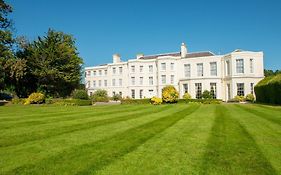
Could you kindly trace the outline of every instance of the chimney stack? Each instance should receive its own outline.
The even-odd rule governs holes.
[[[136,57],[138,59],[144,57],[144,54],[137,54]]]
[[[186,57],[188,50],[187,52],[187,47],[184,42],[183,44],[182,42],[181,47],[181,56],[182,58]]]
[[[117,63],[121,62],[121,58],[119,54],[114,54],[113,57],[113,63]]]

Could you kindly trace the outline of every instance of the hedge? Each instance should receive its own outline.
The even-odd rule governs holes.
[[[90,100],[73,99],[46,99],[46,104],[53,104],[57,105],[70,106],[88,106],[92,105],[92,101]]]
[[[254,89],[255,89],[256,101],[260,103],[266,103],[277,104],[281,104],[281,74],[277,74],[279,75],[267,77],[262,80],[256,85]]]
[[[218,99],[180,99],[179,98],[178,103],[195,103],[210,104],[218,104],[222,103],[222,100]]]
[[[123,99],[121,100],[121,104],[150,104],[150,99],[132,99],[126,98],[128,99]]]
[[[211,104],[219,104],[223,101],[222,100],[216,99],[187,99],[189,100],[183,99],[178,99],[178,101],[177,103],[183,104],[181,103],[194,103]],[[121,102],[121,104],[151,104],[151,100],[149,99],[122,99]],[[165,104],[165,102],[161,103],[164,104]]]

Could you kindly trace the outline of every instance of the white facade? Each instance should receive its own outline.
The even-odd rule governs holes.
[[[153,96],[161,97],[162,88],[168,85],[173,85],[180,93],[180,98],[187,92],[194,98],[200,98],[201,94],[204,90],[214,90],[216,98],[226,101],[233,98],[237,95],[245,95],[253,93],[253,88],[264,76],[263,69],[263,52],[256,52],[237,50],[231,53],[224,55],[216,55],[211,52],[203,52],[189,53],[185,45],[182,43],[180,52],[145,56],[139,53],[135,59],[131,59],[126,62],[122,62],[118,54],[113,55],[113,63],[92,67],[85,67],[85,79],[86,85],[89,95],[98,89],[104,89],[108,91],[109,96],[119,93],[124,97],[137,98],[135,99],[146,98],[150,98]]]

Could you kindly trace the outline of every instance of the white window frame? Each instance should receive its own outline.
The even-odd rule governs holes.
[[[214,92],[213,97],[215,100],[217,97],[217,83],[212,82],[211,84],[210,82],[210,94],[213,87]]]
[[[122,86],[122,79],[120,77],[119,82],[119,86]]]
[[[131,84],[134,85],[135,85],[135,77],[131,77]]]
[[[254,83],[250,83],[250,88],[251,94],[254,94]]]
[[[149,65],[149,73],[153,73],[153,65]]]
[[[201,99],[202,97],[202,83],[195,83],[195,87],[196,97],[197,99]]]
[[[139,68],[140,73],[144,72],[143,71],[144,66],[142,64]]]
[[[140,83],[139,81],[140,85],[143,85],[143,78],[145,77],[140,77]]]
[[[203,77],[204,75],[204,68],[203,63],[197,63],[197,76],[199,77]]]
[[[123,72],[123,67],[119,67],[119,74],[121,75]]]
[[[131,66],[131,72],[134,73],[135,73],[135,66],[133,66],[135,65]]]
[[[189,92],[188,89],[188,84],[187,83],[183,84],[183,86],[184,94]]]
[[[166,63],[161,63],[161,69],[162,71],[166,71]]]
[[[166,84],[166,75],[161,75],[161,80],[162,84]]]
[[[153,77],[149,77],[149,85],[153,85]]]
[[[184,64],[184,71],[185,77],[190,77],[191,75],[191,65],[189,64]]]
[[[245,96],[245,84],[243,83],[237,83],[237,95],[240,96]]]
[[[173,63],[170,63],[170,68],[173,72],[175,68],[175,63],[171,62]]]
[[[140,89],[139,95],[141,100],[143,97],[143,89]]]
[[[135,89],[132,89],[131,92],[131,96],[134,100],[135,98]]]
[[[175,80],[175,75],[171,75],[170,78],[170,83],[173,84],[174,84]]]
[[[213,76],[217,76],[217,62],[210,62],[210,75]]]
[[[113,67],[112,70],[113,75],[117,74],[116,73],[116,67]]]
[[[239,74],[243,74],[244,72],[244,59],[236,59],[236,73]]]
[[[116,80],[114,79],[112,79],[112,86],[116,86]]]
[[[251,58],[250,61],[250,73],[254,73],[254,59]]]

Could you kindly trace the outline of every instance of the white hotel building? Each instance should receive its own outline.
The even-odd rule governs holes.
[[[173,85],[179,92],[181,97],[187,92],[194,98],[199,98],[204,90],[214,90],[216,98],[226,101],[233,98],[237,95],[246,95],[254,92],[254,87],[264,76],[263,69],[263,52],[257,52],[237,50],[225,55],[216,55],[211,52],[195,52],[189,53],[185,44],[183,42],[180,52],[143,56],[143,54],[138,54],[135,59],[130,59],[124,63],[118,54],[113,55],[113,63],[90,67],[85,67],[85,78],[86,86],[89,95],[98,89],[106,89],[110,97],[111,96],[118,93],[124,97],[128,97],[137,99],[148,98],[155,96],[161,97],[162,88],[168,85]]]

